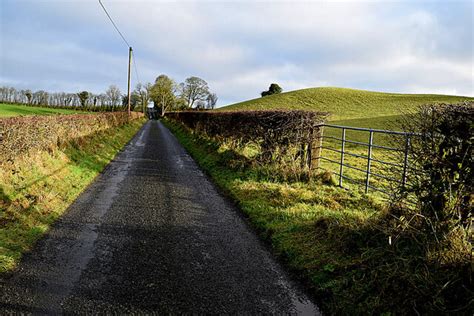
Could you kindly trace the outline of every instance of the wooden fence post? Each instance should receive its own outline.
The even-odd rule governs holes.
[[[324,126],[320,124],[317,128],[315,137],[311,145],[311,153],[312,151],[311,159],[310,170],[317,169],[320,167],[321,163],[321,159],[320,159],[322,151]]]

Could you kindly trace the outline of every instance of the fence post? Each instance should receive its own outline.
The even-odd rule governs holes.
[[[307,148],[306,159],[305,163],[308,168],[309,172],[310,177],[311,175],[311,171],[312,153],[312,144],[314,140],[313,138],[314,134],[314,130],[315,129],[311,128],[309,134],[309,140],[307,144],[306,143]]]
[[[343,167],[344,161],[345,147],[346,129],[344,128],[342,128],[342,135],[341,140],[342,138],[341,149],[340,165],[339,176],[339,186],[342,187],[343,179]]]
[[[405,187],[407,180],[408,159],[408,157],[409,149],[411,141],[410,136],[408,133],[406,136],[406,141],[404,155],[403,174],[402,183],[403,187]]]
[[[321,161],[320,157],[321,157],[323,141],[323,135],[324,127],[325,126],[322,125],[318,126],[315,139],[312,144],[312,150],[311,164],[310,169],[317,169],[320,167]]]
[[[305,162],[306,158],[305,147],[305,143],[302,142],[300,145],[299,153],[300,157],[300,168],[303,170],[305,166],[306,160]]]
[[[368,153],[367,168],[366,180],[365,187],[365,193],[368,193],[370,181],[370,177],[371,161],[372,150],[373,140],[373,132],[374,131],[370,130],[369,139]]]

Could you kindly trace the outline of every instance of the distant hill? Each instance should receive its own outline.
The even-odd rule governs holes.
[[[455,103],[467,100],[474,100],[472,97],[426,94],[405,94],[376,92],[343,88],[327,87],[302,89],[254,99],[234,104],[217,109],[220,110],[252,110],[275,109],[297,109],[330,112],[331,114],[330,121],[337,121],[342,122],[350,120],[358,124],[350,124],[361,126],[368,122],[367,118],[388,117],[394,117],[411,110],[415,109],[418,105],[430,103]],[[382,123],[383,120],[371,120],[378,125]],[[379,126],[364,126],[377,128]]]

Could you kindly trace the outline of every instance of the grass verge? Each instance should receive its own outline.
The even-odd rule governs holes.
[[[50,226],[94,179],[136,133],[143,124],[143,119],[139,119],[118,128],[113,128],[71,141],[61,148],[48,151],[39,151],[25,157],[21,157],[10,163],[5,163],[0,166],[0,273],[13,270],[21,258],[22,253],[31,249],[35,242],[47,231]]]
[[[373,198],[354,191],[346,191],[333,185],[334,180],[324,175],[309,182],[286,182],[258,172],[241,154],[211,140],[194,135],[173,122],[164,121],[167,126],[198,163],[229,196],[235,200],[262,237],[270,242],[276,254],[306,282],[317,298],[323,311],[329,314],[357,315],[376,314],[440,314],[469,314],[472,310],[470,281],[465,279],[466,272],[452,267],[436,266],[425,260],[419,246],[407,236],[400,236],[398,244],[392,245],[389,241],[387,222],[388,212],[382,204]]]

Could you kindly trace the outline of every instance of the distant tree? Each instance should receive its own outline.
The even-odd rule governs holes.
[[[100,106],[101,110],[106,110],[107,108],[107,102],[108,98],[106,94],[102,93],[97,95],[98,102]]]
[[[48,105],[49,95],[49,93],[45,91],[41,90],[40,93],[41,91],[40,98],[40,104],[44,105]]]
[[[99,99],[97,95],[94,95],[91,97],[93,101],[93,103],[94,109],[98,104]]]
[[[150,92],[152,87],[151,83],[144,84],[138,83],[136,87],[134,92],[140,97],[139,104],[141,107],[144,114],[146,110],[146,108],[150,99]]]
[[[48,94],[47,92],[43,90],[40,90],[33,93],[33,102],[38,105],[48,105]]]
[[[106,92],[106,95],[109,102],[109,105],[114,106],[116,106],[120,104],[121,98],[121,93],[119,88],[115,85],[110,85]]]
[[[32,102],[33,95],[31,90],[26,90],[25,93],[24,93],[27,99],[28,104],[31,104]]]
[[[156,78],[155,83],[151,88],[150,93],[150,97],[156,106],[158,106],[161,110],[161,115],[164,116],[166,112],[175,106],[176,102],[176,96],[175,94],[177,90],[177,86],[175,82],[170,78],[163,74]]]
[[[269,88],[268,91],[265,91],[261,92],[261,95],[262,97],[275,94],[278,94],[282,92],[282,88],[277,84],[276,83],[272,83]]]
[[[85,107],[89,98],[89,92],[85,91],[81,91],[83,92],[77,93],[77,97],[78,96],[81,106],[81,107]]]
[[[218,99],[217,95],[214,93],[209,93],[207,97],[207,108],[210,109],[214,109]]]
[[[201,101],[205,102],[209,94],[209,88],[207,82],[201,78],[192,76],[186,79],[185,82],[180,84],[180,92],[181,96],[186,102],[188,108],[192,108],[197,101]]]
[[[199,100],[194,104],[196,105],[195,108],[201,110],[207,109],[206,108],[206,102],[202,101],[203,100]]]
[[[175,100],[175,104],[173,108],[176,110],[184,110],[188,109],[187,103],[188,102],[184,99],[179,95],[178,95]]]
[[[141,99],[139,94],[135,91],[131,93],[131,99],[130,106],[131,110],[135,110],[133,109],[139,104]],[[128,95],[124,95],[122,99],[122,103],[123,107],[128,107]]]

